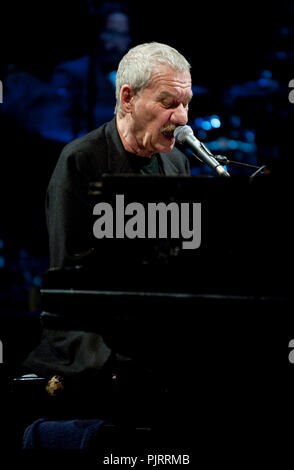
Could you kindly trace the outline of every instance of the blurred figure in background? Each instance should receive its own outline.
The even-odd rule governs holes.
[[[92,12],[95,23],[93,34],[93,44],[88,54],[75,60],[64,62],[58,65],[53,72],[52,79],[52,85],[55,98],[48,107],[46,116],[47,124],[41,131],[44,137],[65,141],[85,134],[96,127],[113,118],[115,103],[114,95],[116,71],[119,62],[129,48],[131,43],[129,14],[124,5],[117,3],[104,3]]]
[[[20,71],[11,66],[5,79],[5,102],[2,107],[2,112],[11,117],[28,130],[39,135],[43,138],[64,143],[84,134],[112,118],[114,114],[115,100],[114,94],[116,70],[119,62],[131,45],[131,38],[129,12],[124,4],[120,3],[106,2],[96,6],[92,0],[88,2],[92,30],[90,35],[91,43],[87,54],[74,60],[59,63],[53,70],[50,80],[46,82],[24,71]]]

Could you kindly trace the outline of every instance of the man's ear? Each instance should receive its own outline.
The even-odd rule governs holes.
[[[130,85],[126,84],[122,86],[120,93],[120,100],[122,108],[125,113],[131,113],[132,111],[132,100],[134,96],[134,93]]]

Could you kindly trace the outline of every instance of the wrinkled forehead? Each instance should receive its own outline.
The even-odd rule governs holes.
[[[179,71],[175,69],[164,65],[160,64],[153,69],[149,86],[156,94],[161,96],[166,95],[166,96],[170,95],[173,96],[178,95],[183,96],[190,100],[193,96],[192,89],[192,82],[191,75],[189,71]]]

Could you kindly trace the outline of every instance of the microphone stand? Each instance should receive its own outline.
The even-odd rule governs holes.
[[[237,166],[241,166],[247,168],[251,168],[255,170],[257,170],[249,177],[251,182],[253,180],[255,176],[262,172],[266,166],[266,165],[259,167],[255,165],[245,163],[236,161],[230,160],[225,156],[221,155],[215,155],[201,142],[200,141],[200,146],[210,155],[222,165],[232,164]],[[201,161],[202,161],[198,156],[194,154],[197,159]]]
[[[227,159],[227,157],[220,155],[214,155],[214,157],[219,163],[223,165],[232,164],[238,166],[255,169],[256,171],[249,176],[250,180],[251,180],[256,176],[262,172],[266,167],[266,165],[258,166],[245,163],[231,160]]]

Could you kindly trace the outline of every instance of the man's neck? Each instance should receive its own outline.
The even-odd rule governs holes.
[[[141,148],[135,136],[134,132],[132,132],[132,125],[131,118],[129,114],[123,116],[118,113],[116,116],[116,123],[118,132],[122,142],[123,146],[126,151],[139,156],[146,157],[150,157],[155,153],[153,152],[146,153],[146,150]]]

